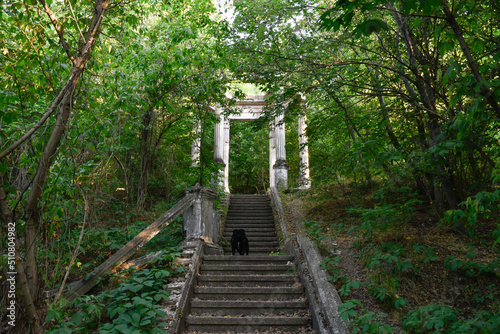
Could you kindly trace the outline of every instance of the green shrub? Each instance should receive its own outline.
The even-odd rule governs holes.
[[[64,299],[58,305],[50,307],[45,321],[47,322],[55,320],[56,324],[47,332],[52,334],[75,333],[83,333],[116,334],[120,333],[129,334],[167,333],[161,328],[168,324],[158,322],[158,318],[164,317],[165,313],[161,309],[170,296],[165,289],[169,279],[174,273],[183,271],[182,267],[173,268],[171,264],[173,259],[180,254],[177,249],[171,249],[155,260],[155,269],[145,269],[135,272],[131,271],[130,275],[125,281],[120,283],[116,288],[109,291],[105,291],[96,296],[83,296],[75,300],[69,309],[67,303]]]
[[[403,320],[404,329],[415,334],[435,333],[458,334],[463,333],[471,334],[476,333],[489,334],[498,333],[498,328],[500,328],[500,314],[491,314],[485,311],[477,312],[473,318],[464,320],[458,318],[459,311],[451,307],[442,305],[430,304],[409,312]]]

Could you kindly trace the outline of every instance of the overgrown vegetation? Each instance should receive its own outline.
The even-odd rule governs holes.
[[[398,0],[391,2],[379,0],[264,0],[238,1],[236,8],[217,8],[212,1],[27,0],[0,3],[0,14],[0,240],[1,265],[4,272],[16,272],[16,306],[23,315],[16,318],[16,327],[8,326],[9,287],[6,275],[2,275],[1,328],[22,333],[85,327],[90,331],[111,331],[143,323],[153,331],[155,307],[145,306],[150,318],[139,317],[124,305],[136,303],[123,287],[137,279],[149,282],[154,270],[131,274],[130,280],[108,291],[95,291],[88,301],[80,300],[85,318],[66,312],[41,293],[83,276],[177,201],[185,189],[199,183],[205,187],[218,178],[219,165],[213,161],[214,105],[232,113],[235,102],[247,92],[265,92],[268,103],[264,116],[254,128],[239,124],[234,131],[233,184],[235,191],[264,191],[267,186],[267,122],[283,113],[287,129],[289,188],[295,188],[299,170],[296,118],[307,116],[312,185],[310,222],[304,224],[325,248],[325,265],[346,300],[342,313],[361,331],[458,332],[488,332],[498,324],[498,258],[500,243],[500,144],[500,6],[496,0]],[[172,224],[156,242],[158,249],[175,246],[180,239],[178,224]],[[127,300],[114,315],[102,309],[110,300],[108,292]],[[346,271],[348,258],[342,252],[359,257],[359,270]],[[95,320],[98,308],[108,324]],[[335,235],[339,254],[327,237]],[[256,141],[242,139],[252,133]],[[147,303],[153,290],[145,290]]]
[[[329,279],[337,288],[344,302],[339,309],[342,318],[350,321],[353,333],[496,333],[500,325],[500,282],[498,278],[500,261],[497,236],[494,230],[498,223],[498,218],[483,218],[474,220],[474,234],[471,229],[461,232],[445,217],[440,220],[423,204],[418,195],[404,196],[408,189],[395,189],[382,192],[364,188],[362,199],[355,194],[362,190],[346,183],[344,190],[348,188],[352,196],[344,197],[339,186],[331,186],[330,192],[312,191],[303,197],[309,208],[308,218],[313,219],[302,224],[323,251],[324,257],[322,267],[330,273]]]
[[[121,333],[145,333],[168,333],[162,328],[168,324],[157,320],[166,317],[166,313],[160,309],[169,296],[166,286],[169,279],[173,274],[182,272],[183,268],[172,266],[172,262],[179,253],[174,249],[164,251],[155,261],[155,269],[130,270],[129,273],[123,272],[111,278],[110,285],[117,285],[114,289],[106,290],[97,295],[90,295],[77,298],[70,306],[63,300],[56,305],[50,305],[45,321],[51,324],[49,333],[57,334],[84,333],[116,334]]]

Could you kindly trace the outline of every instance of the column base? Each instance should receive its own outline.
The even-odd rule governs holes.
[[[310,179],[307,178],[301,175],[297,181],[298,185],[298,189],[309,189],[311,187],[311,183]]]
[[[287,189],[288,187],[288,165],[285,160],[279,159],[281,160],[277,160],[273,167],[274,168],[276,188],[281,189]]]

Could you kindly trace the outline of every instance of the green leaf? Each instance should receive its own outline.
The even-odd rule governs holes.
[[[50,308],[45,319],[45,322],[48,322],[52,320],[53,319],[57,319],[59,316],[59,312],[56,311]]]
[[[368,36],[374,33],[378,33],[382,31],[388,30],[388,26],[387,23],[379,19],[369,19],[357,25],[355,29],[354,28],[354,33],[358,36],[363,35]]]
[[[142,289],[143,287],[143,285],[139,284],[130,284],[127,286],[128,290],[129,290],[135,293],[136,293]]]
[[[131,317],[132,321],[131,322],[134,326],[139,327],[140,323],[141,315],[137,313],[133,313]]]

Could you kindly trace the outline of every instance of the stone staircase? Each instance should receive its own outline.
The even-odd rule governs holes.
[[[273,214],[268,196],[262,195],[232,195],[223,233],[225,255],[203,255],[193,297],[190,303],[190,313],[186,319],[186,333],[202,333],[206,332],[219,333],[241,333],[246,332],[259,333],[313,333],[308,307],[303,288],[292,256],[269,254],[278,251],[279,243],[274,222]],[[244,228],[249,241],[250,255],[231,255],[230,237],[235,228]]]

